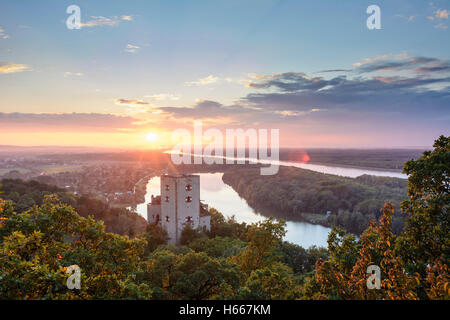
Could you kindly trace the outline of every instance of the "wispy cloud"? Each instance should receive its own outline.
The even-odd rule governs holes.
[[[117,26],[123,21],[134,21],[133,16],[129,15],[124,15],[120,17],[116,16],[111,17],[97,16],[93,16],[89,17],[92,19],[84,23],[81,23],[81,27],[97,27],[106,26],[113,27]]]
[[[365,64],[369,64],[380,60],[395,59],[395,60],[404,59],[408,57],[408,54],[405,52],[401,52],[403,53],[395,54],[387,54],[375,57],[364,58],[363,60],[353,63],[353,66],[359,67],[365,65]]]
[[[450,11],[448,10],[443,9],[439,9],[435,11],[435,14],[436,18],[441,19],[448,19],[449,17]]]
[[[149,103],[145,101],[136,99],[116,99],[115,102],[116,105],[134,106],[142,106],[149,105]]]
[[[449,28],[448,27],[444,22],[443,20],[447,20],[449,18],[450,10],[442,9],[438,9],[433,12],[434,14],[435,15],[431,16],[426,17],[431,21],[437,20],[438,24],[435,25],[434,28],[439,29],[446,30]],[[434,3],[430,3],[430,5],[433,9],[437,9],[436,8],[433,4]]]
[[[134,19],[134,17],[130,15],[123,15],[122,17],[121,15],[121,20],[126,21],[133,21]]]
[[[197,86],[208,85],[214,83],[215,83],[220,79],[217,77],[212,76],[214,75],[210,75],[208,76],[200,79],[196,81],[189,82],[185,82],[185,85],[188,86]]]
[[[448,28],[448,26],[442,22],[440,22],[440,23],[434,26],[434,28],[438,29],[447,30]]]
[[[127,45],[124,51],[130,53],[136,53],[140,47],[135,45],[127,44]]]
[[[82,131],[111,132],[116,131],[122,128],[132,128],[138,120],[132,117],[126,116],[119,116],[111,114],[89,113],[3,113],[0,112],[0,130],[6,130],[10,131],[35,130],[37,129],[45,131]]]
[[[83,76],[84,74],[80,72],[65,72],[64,75],[65,78],[74,76],[79,77]]]
[[[7,35],[4,29],[0,26],[0,39],[8,39],[9,37],[8,33]]]
[[[175,101],[180,99],[180,96],[166,93],[164,93],[160,94],[146,95],[143,97],[158,101],[162,101],[166,100]]]
[[[30,69],[30,67],[24,64],[16,64],[10,63],[0,62],[0,74],[6,74],[17,73],[25,71]]]
[[[406,16],[401,14],[398,14],[394,15],[395,17],[403,19],[407,21],[408,22],[413,22],[416,18],[418,16],[414,15]]]
[[[408,57],[407,54],[402,54],[398,55],[386,55],[381,58],[366,58],[363,63],[359,62],[353,65],[357,67],[354,71],[361,74],[363,73],[376,72],[388,72],[409,71],[419,73],[426,73],[450,71],[450,61],[442,60],[436,58],[424,57]]]

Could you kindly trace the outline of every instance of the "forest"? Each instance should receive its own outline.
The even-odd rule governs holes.
[[[380,210],[386,202],[391,202],[395,208],[400,208],[401,202],[407,198],[407,180],[396,178],[363,175],[356,178],[349,178],[320,173],[299,168],[281,166],[277,175],[267,176],[260,175],[259,169],[236,167],[226,171],[223,176],[223,181],[235,189],[249,204],[268,216],[273,216],[290,220],[306,221],[327,226],[339,226],[358,235],[362,233],[369,225],[370,220],[376,220],[380,218]],[[403,230],[405,214],[399,211],[394,214],[393,221],[393,228],[396,235]]]
[[[123,235],[126,234],[131,236],[141,232],[146,228],[146,220],[139,215],[124,208],[110,206],[101,200],[84,195],[77,195],[67,192],[63,189],[58,187],[35,181],[25,181],[18,179],[4,179],[0,181],[0,197],[13,202],[16,211],[20,213],[30,209],[35,205],[42,206],[45,196],[55,194],[62,203],[72,206],[79,215],[83,217],[92,216],[94,219],[103,221],[107,232],[112,232]]]
[[[0,205],[0,299],[191,299],[195,300],[214,299],[247,299],[256,300],[279,299],[450,299],[448,266],[450,250],[449,228],[449,215],[450,137],[441,136],[435,143],[433,151],[426,151],[419,159],[405,162],[404,172],[409,175],[406,200],[401,204],[402,211],[408,212],[403,231],[397,235],[392,231],[394,211],[392,203],[386,203],[381,210],[378,221],[373,220],[359,238],[339,228],[333,228],[329,235],[327,249],[314,247],[307,249],[282,241],[286,231],[284,221],[271,218],[249,225],[224,218],[217,210],[211,209],[211,230],[207,232],[184,228],[180,247],[167,245],[167,233],[157,225],[149,224],[142,233],[132,235],[107,232],[103,220],[80,216],[73,207],[61,200],[64,195],[56,188],[52,194],[46,194],[30,208],[18,207],[14,200],[1,200]],[[382,277],[379,290],[370,290],[366,285],[367,267],[374,264],[380,267]],[[68,278],[67,267],[77,264],[81,269],[81,289],[70,290],[65,284]],[[20,195],[33,193],[25,187]]]

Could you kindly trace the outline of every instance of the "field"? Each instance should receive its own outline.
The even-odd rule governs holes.
[[[41,169],[44,174],[48,175],[61,173],[66,172],[70,172],[81,171],[83,167],[83,165],[59,165],[55,166],[50,166],[42,167]]]
[[[28,169],[18,167],[16,168],[0,168],[0,176],[1,176],[11,171],[17,171],[22,174],[25,174],[31,171]]]

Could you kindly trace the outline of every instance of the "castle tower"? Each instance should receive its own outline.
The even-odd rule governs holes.
[[[161,175],[160,193],[160,197],[152,198],[152,203],[148,205],[148,221],[159,224],[168,231],[169,243],[174,244],[178,244],[181,236],[182,231],[188,224],[194,229],[205,227],[210,230],[210,217],[207,211],[207,206],[200,203],[200,177],[196,175],[166,175]],[[153,198],[156,201],[153,203]]]

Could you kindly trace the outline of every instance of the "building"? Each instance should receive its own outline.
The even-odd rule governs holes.
[[[196,175],[162,175],[160,185],[160,196],[152,196],[151,203],[147,204],[147,219],[149,223],[153,223],[160,224],[168,233],[170,244],[178,244],[181,236],[181,232],[188,223],[193,229],[204,228],[210,231],[210,216],[208,212],[208,206],[200,202],[200,177]]]

